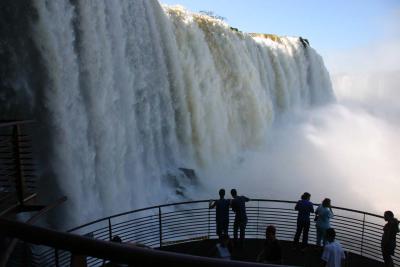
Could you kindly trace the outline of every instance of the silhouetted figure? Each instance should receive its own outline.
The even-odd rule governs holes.
[[[322,239],[324,246],[326,243],[326,239],[325,234],[327,229],[330,228],[330,220],[333,216],[333,213],[331,209],[331,201],[329,198],[325,198],[320,206],[319,205],[315,212],[317,214],[315,215],[317,236],[316,244],[319,246],[321,245],[321,241]]]
[[[276,229],[273,225],[269,225],[266,229],[266,238],[263,249],[259,254],[257,258],[257,262],[267,263],[272,264],[281,264],[282,262],[282,250],[279,242],[276,238]]]
[[[220,188],[219,193],[220,199],[215,201],[210,202],[209,207],[210,209],[215,208],[216,208],[216,233],[220,238],[222,234],[228,234],[229,222],[229,214],[230,200],[226,199],[224,199],[225,194],[225,190]]]
[[[229,235],[222,233],[219,238],[219,242],[216,245],[213,251],[213,256],[217,257],[222,259],[231,260],[232,246],[230,240]]]
[[[396,245],[396,236],[398,232],[399,234],[399,222],[394,216],[394,215],[392,211],[385,211],[384,214],[384,220],[387,221],[383,229],[384,232],[383,232],[381,244],[382,254],[385,266],[390,267],[394,266],[394,264],[391,256],[395,255],[394,254],[395,249]]]
[[[233,198],[231,201],[231,205],[232,209],[235,213],[234,228],[234,239],[235,245],[237,245],[238,231],[239,228],[240,230],[240,247],[243,247],[243,244],[245,236],[245,230],[247,223],[247,216],[246,211],[245,202],[248,202],[250,199],[244,196],[238,196],[237,193],[236,189],[232,189],[231,194]]]
[[[301,200],[298,201],[294,209],[298,211],[297,222],[297,227],[294,239],[294,245],[298,244],[301,233],[303,233],[302,240],[302,245],[305,246],[308,244],[308,236],[310,225],[310,213],[314,213],[313,203],[310,202],[310,199],[311,195],[307,192],[306,192],[301,196]]]
[[[329,227],[326,231],[326,237],[327,243],[324,247],[323,253],[321,257],[322,261],[324,262],[323,266],[330,267],[340,267],[342,266],[342,262],[345,258],[345,254],[343,249],[341,245],[338,241],[335,241],[335,236],[336,234],[334,229]]]

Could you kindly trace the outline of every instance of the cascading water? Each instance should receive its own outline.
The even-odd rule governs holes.
[[[45,149],[41,150],[41,183],[69,197],[65,210],[71,224],[78,224],[88,220],[154,203],[160,203],[178,198],[170,177],[179,176],[178,167],[189,167],[201,172],[218,164],[233,164],[241,153],[255,149],[264,142],[272,123],[280,114],[331,101],[333,97],[329,76],[319,55],[310,46],[304,46],[299,38],[283,37],[273,40],[261,36],[255,37],[233,30],[224,22],[202,15],[189,13],[181,8],[162,8],[156,0],[122,0],[118,1],[80,0],[34,1],[21,11],[19,4],[10,3],[9,20],[3,19],[0,24],[17,23],[17,12],[25,12],[26,17],[16,29],[25,28],[27,35],[20,36],[6,31],[0,49],[0,57],[10,56],[2,64],[2,85],[4,89],[0,96],[1,102],[8,101],[1,109],[5,115],[31,114],[41,126],[37,135]],[[43,186],[42,191],[48,194],[49,188]],[[10,103],[10,95],[16,98]]]

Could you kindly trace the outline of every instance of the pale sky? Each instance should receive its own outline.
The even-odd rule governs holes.
[[[225,17],[228,24],[245,32],[273,33],[280,35],[301,36],[308,39],[313,47],[323,56],[331,70],[337,71],[342,66],[337,66],[336,58],[341,58],[345,61],[348,54],[360,50],[367,52],[378,44],[389,43],[370,53],[376,58],[370,61],[374,64],[377,60],[382,65],[382,60],[400,70],[397,60],[400,56],[400,49],[397,45],[400,39],[400,0],[305,0],[301,1],[295,0],[172,0],[158,0],[162,3],[169,5],[179,4],[194,12],[198,12],[204,10],[211,11],[220,16]],[[364,66],[363,58],[364,54],[356,55],[357,64]],[[391,48],[391,54],[386,53],[387,47]]]

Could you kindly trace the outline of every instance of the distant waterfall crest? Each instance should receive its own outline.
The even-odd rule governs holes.
[[[180,8],[162,8],[156,0],[126,0],[114,1],[100,0],[54,1],[33,1],[33,8],[37,14],[32,30],[32,37],[45,71],[46,82],[43,88],[30,87],[32,95],[42,95],[33,98],[35,106],[42,106],[41,116],[49,120],[50,148],[49,154],[54,159],[49,168],[56,174],[58,187],[69,197],[69,216],[74,218],[76,223],[153,203],[163,202],[174,198],[174,189],[165,182],[164,176],[182,166],[197,169],[206,168],[221,161],[230,162],[244,151],[254,149],[264,141],[272,122],[280,114],[296,109],[325,103],[333,99],[329,76],[319,55],[310,47],[305,48],[299,38],[283,37],[276,41],[235,31],[223,22],[198,14],[192,14]]]

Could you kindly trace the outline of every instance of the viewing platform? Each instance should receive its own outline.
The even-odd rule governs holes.
[[[215,211],[208,208],[209,200],[190,201],[156,206],[140,209],[103,218],[72,229],[65,233],[3,220],[0,220],[0,229],[8,235],[29,243],[40,244],[31,246],[30,260],[34,266],[102,266],[110,260],[133,266],[148,266],[156,264],[163,266],[274,266],[255,262],[256,256],[263,247],[266,226],[273,224],[277,230],[277,237],[281,242],[283,249],[283,266],[320,266],[321,248],[314,245],[315,241],[315,232],[314,223],[311,223],[309,241],[310,245],[304,250],[295,249],[291,242],[295,233],[297,213],[294,209],[295,201],[256,199],[252,199],[247,205],[248,222],[246,230],[246,238],[243,250],[233,250],[233,260],[229,261],[212,258],[210,252],[216,244]],[[365,212],[338,207],[333,207],[334,216],[330,222],[337,232],[336,238],[346,251],[346,266],[383,266],[380,245],[384,221],[382,216]],[[400,264],[398,243],[394,258],[395,266]],[[109,242],[117,234],[122,240],[122,244]],[[231,215],[230,236],[232,236],[233,213]]]

